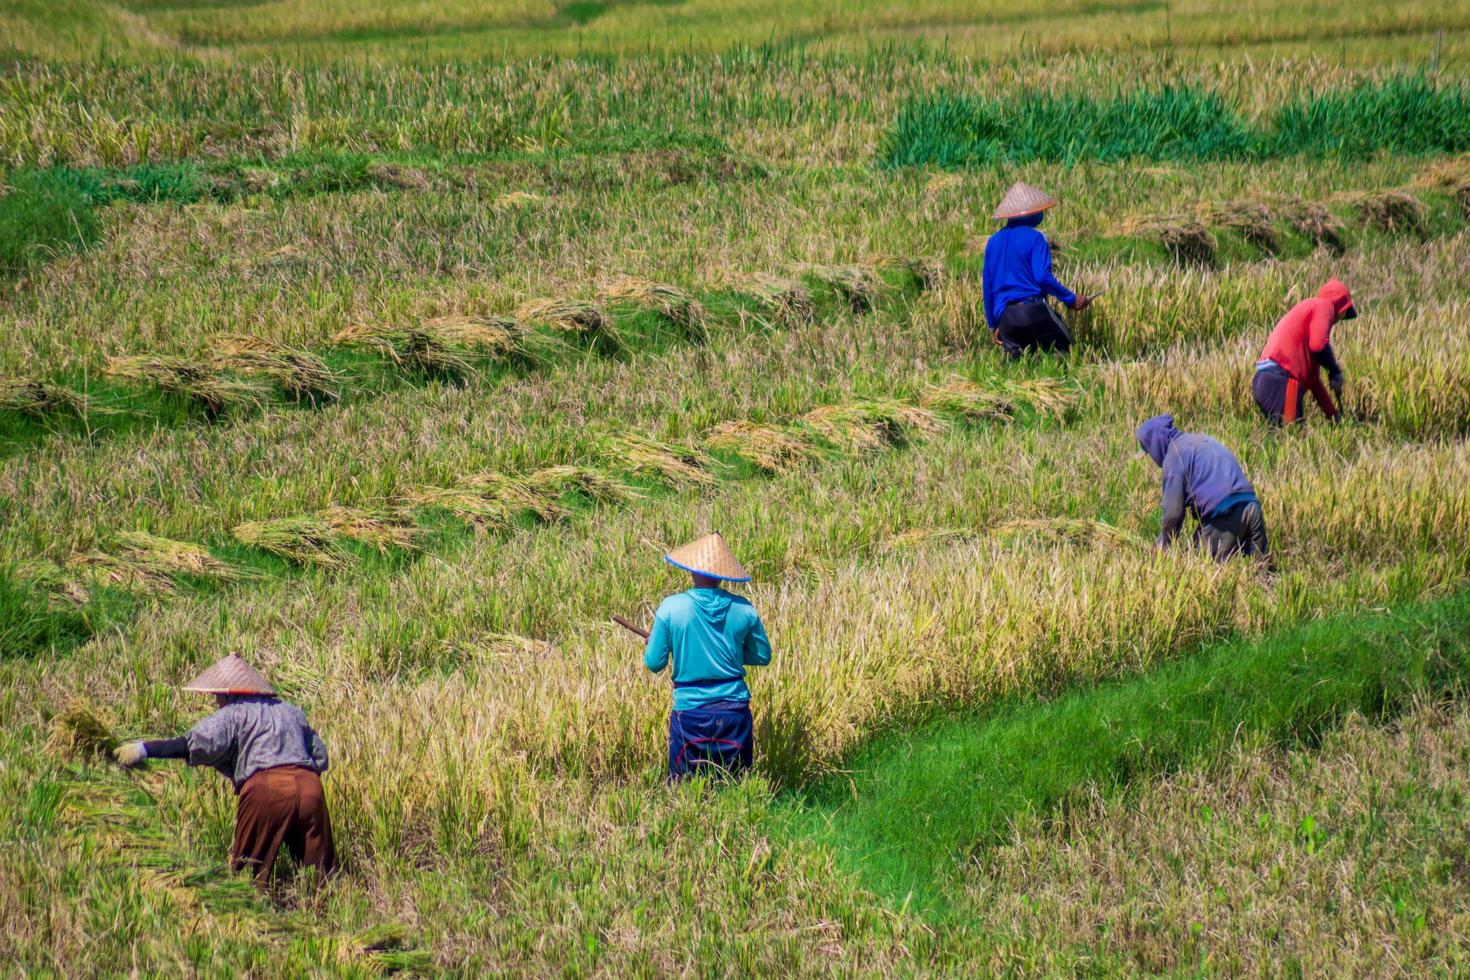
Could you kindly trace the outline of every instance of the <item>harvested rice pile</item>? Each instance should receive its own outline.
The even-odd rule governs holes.
[[[267,390],[260,380],[231,378],[210,364],[172,356],[137,355],[113,358],[107,364],[105,373],[117,379],[148,386],[188,399],[203,407],[211,417],[239,409],[260,407],[268,398]]]
[[[342,392],[343,379],[314,354],[304,350],[285,346],[261,338],[244,335],[233,335],[222,339],[216,361],[219,366],[245,374],[256,374],[271,378],[296,400],[315,403],[338,400]]]
[[[816,459],[816,448],[798,431],[775,425],[759,424],[741,420],[731,420],[716,426],[704,439],[705,446],[711,449],[725,450],[768,472],[788,472]]]
[[[599,455],[610,464],[634,475],[652,479],[677,487],[710,485],[716,482],[713,460],[703,451],[689,447],[665,443],[634,434],[626,433],[604,438],[598,447]]]
[[[707,326],[704,308],[690,293],[678,287],[624,274],[603,285],[602,293],[606,298],[632,301],[653,309],[661,316],[678,327],[689,340],[702,341],[706,336]]]
[[[824,266],[808,266],[808,272],[820,281],[837,290],[855,314],[867,313],[874,307],[882,282],[872,269],[864,266],[848,265]]]
[[[0,411],[9,411],[32,416],[42,416],[60,414],[83,416],[87,414],[89,405],[85,396],[64,386],[45,381],[0,377]]]
[[[387,511],[339,507],[332,507],[317,514],[243,523],[232,529],[233,536],[242,543],[296,564],[338,569],[350,565],[356,556],[347,546],[347,541],[355,541],[385,552],[391,548],[411,548],[415,545],[416,530],[403,515]]]

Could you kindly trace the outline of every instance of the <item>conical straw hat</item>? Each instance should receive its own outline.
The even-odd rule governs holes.
[[[667,562],[686,571],[729,581],[745,582],[750,580],[750,575],[735,557],[719,533],[711,533],[669,553],[665,557]]]
[[[274,693],[270,684],[237,654],[232,654],[215,663],[182,689],[187,691],[220,694],[256,694],[269,695]]]
[[[1059,203],[1055,198],[1040,189],[1018,181],[1006,193],[993,215],[996,220],[1003,220],[1038,213],[1055,206]]]

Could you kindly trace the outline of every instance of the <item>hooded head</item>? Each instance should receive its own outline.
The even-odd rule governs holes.
[[[1158,465],[1162,466],[1169,447],[1173,440],[1183,434],[1174,425],[1172,415],[1165,414],[1152,417],[1141,424],[1136,431],[1135,435],[1141,447]]]
[[[1006,221],[1006,227],[1037,227],[1043,222],[1046,216],[1045,212],[1036,212],[1036,213],[1010,218]]]
[[[1318,296],[1332,303],[1336,316],[1338,320],[1356,319],[1357,312],[1348,288],[1338,278],[1330,278],[1319,291]]]

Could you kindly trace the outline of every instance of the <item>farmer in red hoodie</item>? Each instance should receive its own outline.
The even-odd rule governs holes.
[[[1268,419],[1277,424],[1290,424],[1302,418],[1305,389],[1310,391],[1328,418],[1336,419],[1339,413],[1332,394],[1341,395],[1343,374],[1331,346],[1331,331],[1339,320],[1356,318],[1357,312],[1347,287],[1336,278],[1330,278],[1315,297],[1299,302],[1277,323],[1258,360],[1252,386],[1256,402]],[[1321,380],[1321,370],[1327,371],[1331,394]]]

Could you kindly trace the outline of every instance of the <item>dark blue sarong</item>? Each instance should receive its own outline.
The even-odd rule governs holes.
[[[669,779],[673,781],[685,778],[709,766],[730,774],[737,774],[751,765],[753,757],[753,720],[748,701],[716,701],[694,709],[671,712],[669,724]]]

